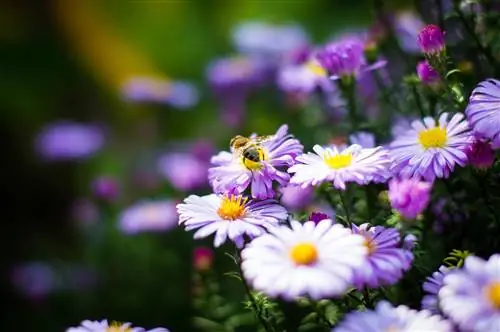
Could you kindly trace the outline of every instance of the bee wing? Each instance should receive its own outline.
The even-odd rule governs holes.
[[[254,142],[258,144],[261,144],[266,142],[269,141],[274,138],[274,135],[267,135],[265,136],[257,136],[254,138],[253,139]]]

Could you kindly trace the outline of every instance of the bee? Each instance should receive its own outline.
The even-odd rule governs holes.
[[[268,141],[274,137],[273,135],[263,136],[259,136],[251,138],[238,135],[230,139],[230,146],[233,152],[239,155],[243,158],[244,164],[246,160],[257,163],[263,160],[263,152],[261,144]]]

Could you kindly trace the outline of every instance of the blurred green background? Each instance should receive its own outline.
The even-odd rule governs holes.
[[[276,23],[299,23],[307,30],[313,42],[319,44],[343,29],[369,25],[372,17],[371,3],[367,1],[273,0],[231,0],[222,1],[182,0],[6,0],[0,6],[0,98],[1,136],[6,153],[3,160],[2,185],[7,197],[1,250],[7,310],[0,322],[2,331],[63,331],[66,326],[74,326],[84,319],[111,319],[148,327],[165,326],[174,331],[191,331],[190,318],[193,314],[191,296],[191,251],[195,244],[190,234],[178,229],[164,234],[125,236],[114,230],[113,223],[120,210],[144,196],[161,196],[182,199],[182,195],[163,188],[147,193],[128,191],[118,204],[106,210],[104,237],[83,231],[69,219],[72,203],[79,197],[89,195],[89,183],[95,175],[104,173],[116,175],[126,187],[132,162],[143,159],[149,150],[164,146],[166,142],[203,137],[213,138],[222,149],[234,132],[220,130],[217,106],[210,94],[205,78],[206,65],[213,59],[234,53],[230,38],[232,26],[246,20],[258,20]],[[33,139],[42,126],[59,119],[104,122],[111,128],[108,145],[94,159],[80,163],[39,163],[33,151]],[[77,263],[95,268],[99,276],[98,286],[74,292],[56,292],[37,302],[23,296],[12,285],[9,271],[18,264],[27,261],[46,261],[56,264]],[[191,110],[177,111],[164,106],[137,106],[122,102],[119,92],[120,84],[128,77],[149,74],[193,81],[200,90],[201,102]],[[265,96],[256,96],[249,107],[249,116],[245,127],[247,131],[272,132],[286,120],[286,113],[279,109],[279,104],[266,102]],[[241,289],[221,274],[231,269],[231,262],[221,254],[216,258],[216,267],[227,286],[224,291],[239,302],[242,298]]]

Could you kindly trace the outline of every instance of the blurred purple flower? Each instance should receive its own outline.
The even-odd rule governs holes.
[[[44,159],[53,161],[56,160],[71,160],[86,159],[101,149],[105,141],[105,137],[103,129],[97,125],[84,124],[68,121],[60,121],[51,124],[42,129],[35,139],[35,147],[37,151]]]
[[[299,64],[289,64],[280,68],[277,77],[277,83],[279,88],[285,92],[290,93],[297,93],[308,94],[312,93],[315,89],[320,88],[326,93],[331,92],[334,88],[327,76],[327,72],[323,69],[315,59],[311,59],[306,62]]]
[[[432,183],[421,181],[417,178],[399,179],[394,178],[389,181],[389,186],[388,197],[392,207],[405,218],[410,219],[414,219],[425,210],[430,200],[430,196],[432,188]]]
[[[447,230],[451,230],[455,228],[456,224],[465,221],[468,217],[465,210],[460,208],[458,204],[453,200],[441,198],[432,204],[430,208],[433,215],[434,216],[433,231],[438,234],[441,234]],[[457,193],[454,198],[462,198],[464,195],[464,193]]]
[[[395,139],[400,136],[405,134],[410,130],[412,129],[411,124],[411,123],[417,119],[416,117],[411,117],[397,116],[394,122],[393,123],[391,130],[391,135],[393,139]]]
[[[145,201],[136,203],[123,211],[119,217],[119,229],[126,234],[135,234],[143,232],[161,232],[169,230],[177,225],[178,218],[174,201],[166,200],[160,200],[156,201]]]
[[[94,196],[105,201],[114,201],[118,197],[120,188],[119,189],[119,184],[117,180],[113,177],[109,176],[102,176],[95,178],[91,185],[92,193],[93,191]]]
[[[314,195],[314,191],[313,187],[303,188],[299,186],[287,185],[279,189],[281,193],[280,203],[284,205],[288,209],[293,211],[297,211],[303,209],[308,206],[311,202]]]
[[[440,81],[440,79],[439,75],[432,67],[428,62],[427,60],[423,60],[423,61],[418,62],[416,70],[417,71],[417,75],[422,83],[429,85],[430,84],[434,84]]]
[[[438,299],[438,294],[443,285],[443,281],[445,276],[450,272],[450,269],[445,266],[440,266],[437,271],[433,272],[431,276],[426,278],[426,281],[421,285],[426,295],[423,297],[421,307],[430,311],[435,314],[440,314]]]
[[[237,127],[242,123],[245,111],[245,103],[249,93],[261,85],[265,80],[266,70],[262,61],[257,60],[240,56],[240,57],[221,58],[210,64],[207,70],[207,77],[215,96],[218,100],[221,108],[222,119],[224,123],[232,127]]]
[[[195,156],[189,153],[175,152],[164,154],[159,160],[158,167],[160,174],[166,178],[172,186],[181,191],[190,191],[208,184],[207,172],[210,165],[208,162],[202,161]]]
[[[478,138],[476,137],[468,153],[469,163],[474,167],[478,169],[485,170],[493,166],[495,159],[495,151],[491,148],[491,143],[484,139]]]
[[[376,139],[374,134],[369,132],[359,131],[361,132],[356,132],[350,135],[349,138],[351,144],[355,144],[359,145],[363,148],[375,148],[376,146]]]
[[[420,50],[417,40],[419,32],[425,27],[425,24],[420,18],[417,14],[411,11],[404,11],[398,13],[394,16],[393,21],[394,31],[397,38],[402,49],[407,52],[412,53],[418,53]]]
[[[423,53],[428,54],[433,54],[440,53],[444,51],[446,46],[445,44],[444,33],[437,25],[429,24],[420,31],[417,38],[420,49]]]
[[[190,83],[182,81],[171,81],[164,79],[159,79],[151,77],[136,77],[129,80],[123,85],[122,90],[123,98],[129,102],[140,103],[145,103],[150,102],[170,105],[176,108],[185,109],[192,107],[199,102],[199,94],[196,88]]]
[[[99,219],[100,215],[96,204],[89,199],[85,198],[79,198],[73,203],[71,211],[72,217],[73,219],[82,225],[86,225],[96,223]]]
[[[30,262],[15,266],[11,272],[11,279],[14,287],[24,295],[35,300],[39,300],[44,298],[49,294],[55,291],[58,286],[57,276],[53,268],[48,264],[44,262]]]
[[[193,258],[192,256],[194,269],[198,271],[204,271],[209,270],[212,266],[214,258],[214,253],[213,249],[206,247],[196,247],[193,251]]]
[[[312,212],[309,216],[307,220],[312,221],[317,224],[322,220],[331,219],[327,214],[320,212]]]

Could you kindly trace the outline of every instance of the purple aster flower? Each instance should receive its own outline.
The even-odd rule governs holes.
[[[492,141],[492,147],[496,149],[500,148],[500,81],[495,79],[489,79],[479,83],[477,87],[473,90],[467,107],[465,113],[472,129],[476,133]]]
[[[431,205],[431,211],[434,217],[433,231],[438,234],[442,234],[446,229],[451,231],[455,228],[456,224],[467,220],[468,216],[466,213],[466,210],[460,208],[454,200],[443,198],[441,198]],[[456,194],[454,197],[458,198],[461,196]]]
[[[182,204],[177,204],[177,210],[179,217],[179,225],[184,225],[187,231],[197,229],[194,235],[194,239],[205,238],[215,233],[214,244],[215,248],[221,246],[228,238],[235,243],[237,247],[241,248],[245,240],[244,235],[253,238],[264,234],[267,229],[274,227],[282,221],[287,219],[288,214],[285,208],[273,200],[252,201],[240,195],[221,195],[212,194],[201,197],[194,195],[187,197]]]
[[[352,134],[349,137],[350,143],[359,145],[363,148],[375,148],[376,146],[376,139],[374,134],[369,132],[360,131]]]
[[[327,214],[320,212],[313,212],[309,215],[308,220],[313,222],[316,224],[317,224],[322,221],[327,219],[332,220]]]
[[[309,44],[309,39],[304,29],[300,26],[295,24],[275,25],[263,22],[253,21],[240,23],[234,28],[232,38],[237,49],[242,53],[265,59],[274,63],[282,58],[286,54],[298,48]]]
[[[119,185],[117,181],[114,177],[106,176],[103,176],[95,178],[91,185],[94,196],[100,199],[107,201],[114,201],[118,197],[119,193]]]
[[[432,85],[438,83],[440,80],[439,74],[434,70],[427,60],[423,60],[423,61],[418,62],[416,70],[419,78],[421,82],[428,85]]]
[[[242,252],[242,260],[241,267],[245,278],[254,289],[272,297],[280,297],[286,300],[293,301],[302,295],[317,300],[341,295],[349,289],[352,278],[353,270],[362,265],[367,251],[363,243],[363,237],[356,234],[339,224],[333,225],[331,220],[326,219],[316,224],[310,220],[302,224],[295,220],[291,220],[291,228],[287,226],[273,227],[269,234],[265,234],[249,243]]]
[[[349,313],[343,321],[336,327],[331,332],[378,332],[385,331],[389,332],[394,331],[417,332],[454,332],[452,324],[438,315],[432,315],[432,313],[426,310],[416,311],[404,305],[393,307],[388,301],[380,301],[376,306],[375,310],[356,311]]]
[[[398,40],[399,44],[404,51],[412,53],[416,53],[420,50],[419,46],[417,42],[419,32],[425,27],[425,24],[420,18],[417,14],[411,11],[404,11],[396,14],[393,20],[394,32]]]
[[[212,163],[213,167],[209,169],[209,179],[215,193],[222,193],[229,192],[242,193],[250,186],[251,188],[251,194],[253,198],[262,199],[274,197],[274,191],[272,187],[274,180],[283,185],[287,185],[290,177],[286,172],[281,170],[282,169],[292,165],[295,157],[303,152],[303,147],[298,140],[288,133],[288,125],[282,125],[273,137],[261,144],[259,150],[262,155],[261,162],[254,162],[242,157],[238,153],[222,152],[212,158]]]
[[[26,296],[35,300],[39,300],[44,298],[59,288],[57,272],[47,263],[43,262],[30,262],[15,266],[11,272],[11,280],[15,288]]]
[[[181,191],[190,191],[208,184],[207,175],[209,166],[209,162],[201,160],[191,153],[175,152],[164,154],[158,161],[158,169],[160,174],[167,179],[170,184],[175,188]]]
[[[45,159],[53,161],[62,160],[72,160],[85,159],[91,156],[101,149],[105,141],[105,136],[101,127],[95,125],[83,124],[67,121],[60,121],[47,126],[37,135],[35,143],[37,152]]]
[[[435,54],[440,53],[444,51],[446,46],[445,43],[444,34],[442,30],[436,25],[430,24],[421,30],[418,35],[418,43],[420,48],[423,53],[428,54]]]
[[[421,181],[416,178],[407,178],[399,179],[395,178],[389,181],[389,186],[388,197],[392,208],[405,218],[410,219],[414,219],[425,210],[430,200],[430,196],[432,188],[432,183]]]
[[[335,88],[328,78],[327,73],[319,64],[315,59],[310,59],[302,64],[289,64],[279,69],[277,77],[277,83],[279,88],[285,92],[289,93],[304,94],[311,94],[315,89],[319,88],[326,93],[332,92]]]
[[[466,258],[463,268],[459,269],[454,269],[444,277],[443,285],[438,294],[439,304],[443,313],[459,326],[461,331],[467,331],[488,332],[497,331],[500,324],[500,254],[494,254],[487,261],[475,256],[470,256]]]
[[[289,183],[303,186],[301,187],[316,186],[324,182],[332,182],[334,187],[345,191],[347,182],[354,182],[360,185],[365,185],[371,182],[384,182],[389,176],[389,172],[390,160],[387,152],[380,147],[365,149],[358,145],[353,145],[341,150],[334,146],[325,148],[318,145],[313,146],[314,153],[309,153],[301,155],[296,158],[297,164],[289,168],[289,173],[295,173]]]
[[[397,137],[390,145],[390,152],[393,162],[392,170],[397,173],[405,177],[416,177],[420,176],[428,181],[432,181],[436,178],[447,178],[454,169],[455,165],[464,166],[467,162],[467,152],[470,147],[472,140],[468,124],[461,113],[454,114],[448,121],[449,113],[442,113],[437,121],[431,117],[425,117],[422,121],[418,120],[412,122],[412,128],[405,133]]]
[[[395,284],[402,278],[404,272],[410,268],[414,256],[402,247],[400,234],[396,229],[379,226],[373,226],[366,223],[359,226],[352,225],[353,233],[363,235],[365,239],[365,245],[368,250],[368,254],[365,264],[355,271],[354,278],[354,286],[360,289],[365,286],[373,288]]]
[[[409,117],[397,116],[395,120],[391,129],[391,135],[393,139],[395,139],[400,136],[406,134],[412,127],[411,128],[411,123],[417,119],[416,117]]]
[[[129,207],[122,212],[119,217],[119,229],[126,234],[136,234],[142,232],[160,232],[169,230],[177,225],[177,215],[174,201],[164,200],[160,200],[156,201],[145,201],[137,203]]]
[[[438,299],[438,294],[443,285],[443,281],[446,274],[450,273],[450,269],[445,266],[440,266],[438,270],[432,273],[432,276],[426,278],[426,280],[423,284],[422,287],[424,291],[427,295],[424,296],[422,300],[422,309],[426,309],[430,311],[435,314],[440,314]]]
[[[474,167],[481,170],[485,170],[493,166],[495,159],[495,153],[491,146],[490,142],[480,138],[476,137],[474,142],[471,147],[468,153],[469,163]]]
[[[357,38],[349,38],[337,42],[331,43],[327,45],[317,53],[316,57],[319,62],[331,76],[330,79],[338,79],[344,77],[356,76],[357,77],[367,71],[377,69],[385,65],[387,61],[379,61],[369,66],[364,55],[364,44],[362,40]]]
[[[108,322],[107,320],[95,321],[86,320],[82,322],[81,321],[81,325],[77,327],[71,327],[66,330],[66,332],[169,332],[169,330],[162,328],[156,328],[149,330],[139,327],[132,327],[131,323]]]
[[[136,77],[129,80],[123,85],[122,90],[123,98],[129,102],[140,103],[145,103],[149,102],[167,104],[180,109],[186,109],[194,106],[199,101],[199,95],[197,89],[190,83],[183,81],[171,81],[164,79],[160,79],[152,77]]]
[[[246,100],[250,92],[257,88],[264,82],[266,70],[262,61],[244,57],[231,57],[219,59],[210,64],[207,70],[207,77],[215,96],[219,103],[221,108],[222,120],[228,125],[232,127],[239,126],[243,120]]]
[[[302,188],[301,186],[292,185],[288,185],[280,188],[279,190],[281,194],[280,201],[286,208],[290,210],[295,211],[303,209],[309,205],[313,199],[314,195],[314,188],[310,187],[306,188]]]

